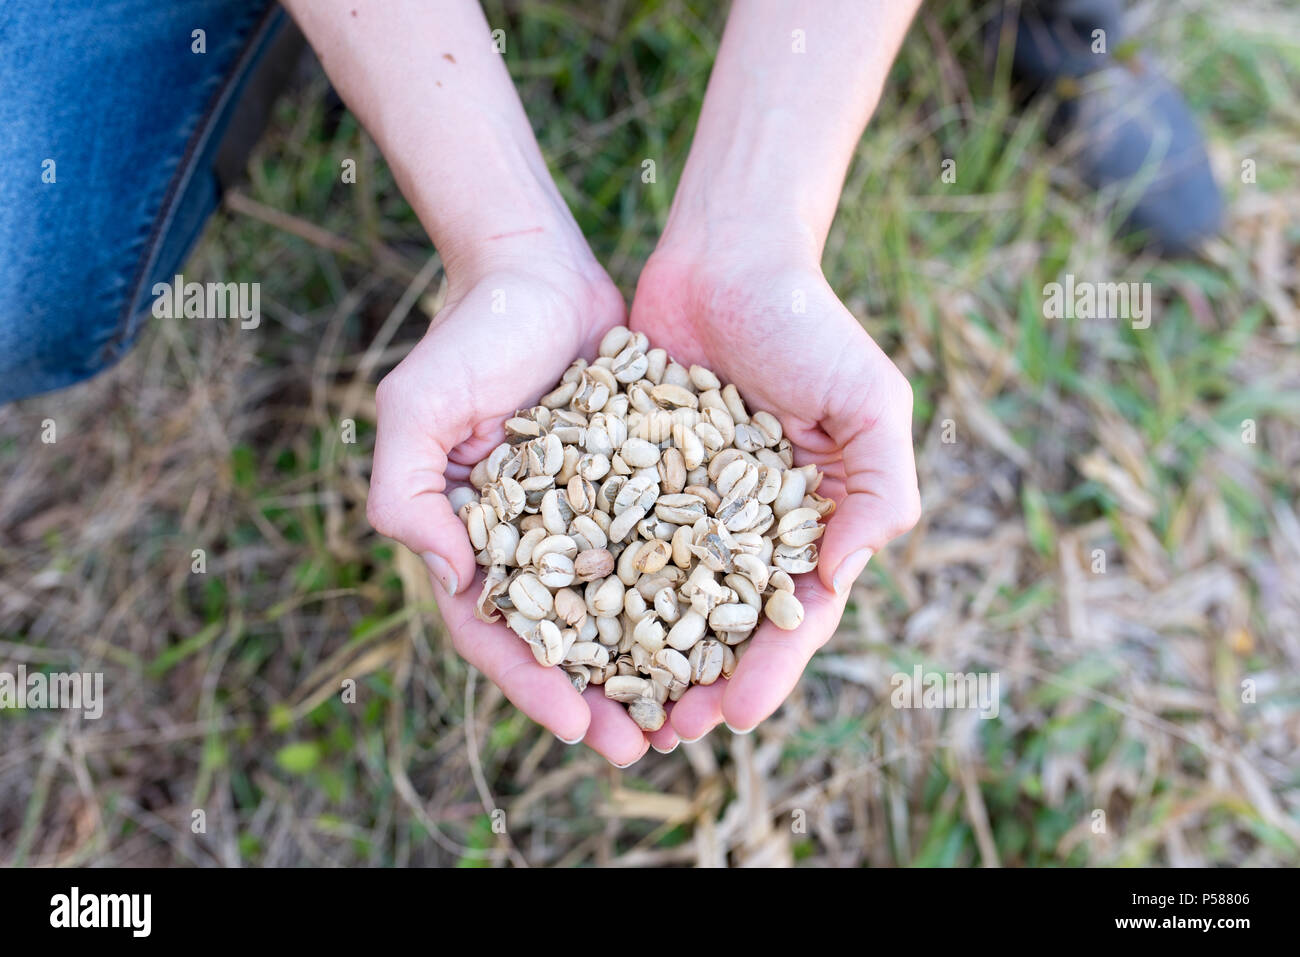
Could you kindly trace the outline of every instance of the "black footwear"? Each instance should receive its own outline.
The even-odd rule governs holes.
[[[1014,37],[1013,77],[1027,93],[1052,92],[1062,100],[1052,124],[1052,137],[1078,140],[1079,175],[1093,188],[1117,191],[1121,207],[1127,209],[1126,228],[1166,255],[1185,255],[1219,230],[1223,207],[1196,120],[1178,90],[1141,56],[1115,56],[1122,41],[1122,8],[1117,0],[1027,0],[1017,10],[1009,4],[993,28]]]

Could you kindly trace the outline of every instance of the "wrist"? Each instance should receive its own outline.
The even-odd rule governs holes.
[[[744,200],[726,196],[702,194],[679,191],[655,252],[655,257],[688,263],[711,263],[719,265],[738,258],[750,262],[767,262],[819,269],[825,237],[792,203],[774,203],[769,198]]]
[[[573,288],[611,284],[606,273],[596,260],[575,224],[553,216],[548,216],[539,210],[534,216],[517,211],[494,227],[490,225],[451,241],[435,242],[444,263],[450,297],[454,298],[493,275],[508,274],[531,276],[558,286]]]
[[[827,144],[818,156],[790,146],[792,124],[780,109],[756,109],[743,105],[723,123],[712,117],[703,118],[676,192],[664,232],[676,246],[705,241],[709,252],[737,244],[819,262],[836,208],[850,148],[833,150]],[[829,154],[841,152],[846,156],[826,162]]]
[[[587,245],[534,144],[511,128],[493,129],[490,121],[469,134],[454,153],[444,149],[434,154],[432,144],[414,144],[398,153],[402,157],[416,157],[415,163],[393,162],[395,175],[440,254],[451,292],[468,288],[490,272],[525,269],[530,263],[564,263],[586,273],[595,264]],[[437,162],[425,167],[421,158],[437,155]]]
[[[476,296],[491,295],[494,310],[499,295],[502,303],[524,301],[530,304],[526,310],[509,309],[510,325],[543,324],[553,335],[563,338],[572,331],[580,342],[625,319],[625,304],[622,294],[596,260],[578,229],[556,224],[539,231],[523,233],[462,247],[446,267],[448,307]]]

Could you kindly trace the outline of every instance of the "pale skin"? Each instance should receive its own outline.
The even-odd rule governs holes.
[[[919,1],[823,0],[814,3],[744,0],[733,6],[666,228],[639,281],[631,310],[590,251],[552,180],[477,2],[287,0],[335,86],[375,139],[444,261],[450,295],[422,341],[379,385],[377,439],[367,511],[373,526],[425,558],[454,645],[523,711],[567,742],[583,741],[618,767],[702,736],[724,721],[738,732],[750,730],[777,709],[840,621],[851,584],[875,552],[914,525],[921,512],[911,442],[911,387],[828,286],[819,263],[850,160]],[[801,463],[816,462],[827,475],[819,492],[838,502],[822,542],[819,568],[796,585],[806,618],[792,633],[762,625],[732,679],[690,689],[673,707],[664,728],[647,735],[595,686],[578,695],[561,670],[538,666],[527,646],[501,623],[485,624],[474,617],[478,586],[473,551],[445,493],[502,439],[504,418],[550,389],[575,355],[593,356],[602,333],[625,320],[683,363],[702,363],[736,384],[751,406],[778,415]]]

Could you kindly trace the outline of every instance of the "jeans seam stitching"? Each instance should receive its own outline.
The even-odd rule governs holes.
[[[211,136],[214,118],[232,94],[237,78],[242,76],[249,61],[260,48],[271,23],[280,11],[279,3],[270,3],[254,27],[248,42],[228,70],[204,110],[165,192],[127,291],[127,297],[117,324],[118,330],[103,346],[104,354],[112,355],[118,352],[131,332],[136,310],[136,303],[152,265],[157,258],[160,241],[168,223],[173,220],[182,191],[194,174],[194,159]]]

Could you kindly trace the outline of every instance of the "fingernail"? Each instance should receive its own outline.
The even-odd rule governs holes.
[[[610,762],[612,765],[614,767],[621,770],[626,769],[632,765],[636,760],[623,764],[618,764],[612,761]]]
[[[754,726],[746,729],[738,729],[732,726],[728,723],[724,722],[728,728],[733,734],[740,735],[746,735],[750,733],[754,730]]]
[[[862,572],[873,554],[871,549],[864,548],[850,554],[842,562],[832,578],[834,592],[841,595],[845,593]]]
[[[680,740],[667,749],[662,749],[652,744],[651,746],[659,753],[665,755],[673,753],[680,744]]]
[[[458,580],[455,572],[447,561],[439,555],[433,552],[425,552],[421,556],[432,573],[449,595],[455,595],[458,587]]]
[[[578,744],[582,741],[584,736],[580,736],[572,740],[565,739],[553,732],[555,737],[564,744],[570,746]]]
[[[702,734],[694,738],[686,738],[679,735],[679,743],[694,743],[702,739],[708,733],[707,731]]]

